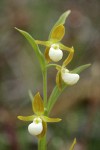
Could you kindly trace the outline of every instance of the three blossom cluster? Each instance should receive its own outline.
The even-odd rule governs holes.
[[[63,51],[67,51],[69,53],[65,60],[63,62],[61,66],[57,64],[50,64],[54,66],[55,66],[58,72],[57,71],[56,79],[56,83],[59,89],[61,90],[62,88],[62,84],[73,85],[77,83],[79,79],[80,78],[78,74],[74,73],[73,73],[67,69],[67,66],[71,61],[73,57],[74,53],[74,48],[72,47],[70,48],[64,45],[60,42],[62,39],[65,33],[65,28],[63,24],[56,24],[51,31],[48,41],[43,41],[35,40],[35,43],[38,44],[42,45],[46,47],[45,52],[45,57],[47,64],[47,65],[51,62],[56,62],[56,63],[62,59],[63,57]],[[18,119],[25,121],[32,121],[32,123],[28,125],[28,130],[31,135],[34,135],[40,138],[44,136],[46,132],[47,128],[47,122],[58,122],[62,120],[58,118],[50,118],[44,115],[44,110],[45,110],[44,106],[43,101],[39,93],[37,93],[34,97],[32,101],[32,105],[33,111],[35,114],[36,115],[26,116],[18,116]],[[70,13],[69,11],[68,13]]]

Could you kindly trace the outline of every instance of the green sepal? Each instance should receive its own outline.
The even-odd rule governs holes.
[[[71,12],[69,9],[68,11],[64,12],[59,18],[51,30],[49,37],[50,40],[50,38],[52,33],[55,29],[56,27],[60,25],[64,25],[65,22],[67,17],[68,17]]]
[[[45,60],[43,55],[40,50],[33,37],[27,32],[19,29],[15,27],[15,29],[21,33],[28,41],[34,50],[36,55],[38,59],[42,70],[43,70],[43,69],[45,65]]]
[[[38,116],[42,116],[40,115],[44,114],[44,108],[43,101],[39,93],[39,91],[34,97],[33,102],[32,100],[32,104],[33,112]]]
[[[62,25],[58,25],[60,26],[56,26],[56,27],[51,34],[50,40],[54,42],[58,42],[62,40],[62,39],[65,34],[65,27]]]
[[[48,47],[52,47],[51,46],[53,43],[53,41],[45,41],[35,40],[36,44],[41,45]]]
[[[30,115],[32,116],[20,116],[16,117],[20,120],[25,121],[33,121],[33,119],[37,116],[33,115]]]

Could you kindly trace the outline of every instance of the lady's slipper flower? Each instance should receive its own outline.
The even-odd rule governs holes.
[[[45,135],[47,128],[47,122],[58,122],[62,120],[58,118],[50,118],[46,116],[42,115],[44,114],[44,108],[43,101],[39,93],[37,93],[34,97],[33,102],[32,100],[32,105],[33,111],[35,114],[36,115],[26,116],[18,116],[18,120],[19,119],[23,121],[31,121],[33,122],[28,125],[28,130],[31,135],[34,135],[38,137],[39,138],[43,137]]]
[[[69,72],[69,70],[64,68],[64,69],[61,70],[61,75],[62,79],[65,83],[69,85],[73,85],[77,83],[79,79],[80,78],[78,74],[72,73]]]
[[[73,85],[77,83],[80,77],[78,74],[70,72],[68,69],[61,67],[60,66],[57,74],[56,77],[56,83],[60,90],[62,86],[62,80],[65,84],[69,85]],[[58,69],[58,68],[57,67],[57,69]]]
[[[66,70],[66,66],[69,64],[73,57],[74,48],[72,46],[71,51],[68,56],[66,60],[63,62],[62,66],[57,66],[56,68],[58,71],[56,77],[56,83],[59,88],[60,90],[61,88],[62,84],[62,80],[65,84],[72,85],[73,85],[77,83],[79,79],[80,78],[78,74],[70,72],[67,68]]]
[[[33,122],[34,123],[29,124],[28,129],[29,133],[32,135],[39,135],[43,130],[42,120],[38,117],[34,119]]]
[[[65,23],[61,23],[61,25],[59,21],[59,24],[56,24],[51,31],[49,38],[49,40],[47,41],[43,41],[35,40],[36,43],[42,45],[46,46],[45,55],[45,57],[47,61],[48,62],[52,61],[57,62],[62,59],[63,55],[62,49],[63,50],[67,50],[65,51],[71,52],[71,48],[68,47],[63,45],[60,41],[61,41],[65,34],[65,28],[63,24]],[[67,13],[67,17],[70,13],[70,12],[69,10]]]
[[[51,47],[49,51],[49,56],[52,61],[57,62],[62,59],[63,55],[63,54],[62,50],[59,49],[59,45],[58,44],[55,44],[51,45]]]

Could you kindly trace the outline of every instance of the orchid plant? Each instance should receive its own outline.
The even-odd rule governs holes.
[[[38,140],[38,150],[45,150],[47,149],[46,145],[47,145],[46,137],[47,129],[47,122],[59,122],[62,120],[59,118],[50,118],[49,115],[53,107],[61,93],[63,92],[66,87],[76,84],[80,78],[79,73],[90,66],[90,64],[83,65],[70,71],[69,71],[67,67],[69,63],[70,63],[72,59],[74,54],[74,49],[72,45],[72,47],[68,47],[62,44],[61,41],[65,33],[65,29],[64,24],[66,19],[69,15],[72,12],[69,10],[62,14],[53,27],[50,33],[48,40],[46,41],[35,40],[30,34],[25,31],[15,28],[16,29],[25,37],[33,48],[39,62],[43,78],[43,100],[38,91],[34,96],[30,91],[29,95],[32,101],[32,107],[34,114],[30,116],[18,116],[18,120],[19,119],[23,121],[28,121],[32,122],[28,125],[28,129],[29,133],[33,136],[36,136]],[[57,70],[56,79],[56,84],[50,96],[47,101],[47,71],[49,67],[53,67]],[[63,51],[67,52],[66,53],[66,58],[63,62],[61,66],[56,63],[61,60],[63,57]],[[69,150],[73,150],[76,143],[76,139],[75,138]],[[40,49],[38,45],[42,45],[46,48],[44,54]]]

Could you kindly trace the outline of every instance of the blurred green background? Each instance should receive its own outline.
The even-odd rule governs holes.
[[[59,117],[63,119],[63,121],[57,124],[49,124],[48,133],[48,150],[68,150],[75,136],[77,139],[77,144],[74,150],[100,150],[100,110],[99,112],[100,104],[100,36],[100,0],[32,0],[0,0],[0,150],[37,150],[37,139],[29,134],[27,130],[28,123],[21,122],[17,119],[17,115],[28,115],[32,114],[31,103],[28,94],[28,89],[32,90],[33,95],[39,90],[42,96],[42,78],[39,65],[33,50],[24,37],[17,32],[14,28],[14,26],[27,31],[36,39],[47,40],[50,30],[61,14],[65,11],[70,9],[72,12],[67,20],[65,25],[66,29],[66,34],[62,42],[68,46],[74,46],[75,50],[75,54],[73,60],[69,66],[69,69],[73,69],[78,66],[83,64],[90,63],[93,65],[81,74],[81,78],[77,85],[68,88],[60,97],[52,111],[51,116],[55,117]],[[50,69],[48,72],[48,96],[49,96],[55,84],[55,77],[56,73],[55,69]],[[43,50],[43,47],[40,48]]]

